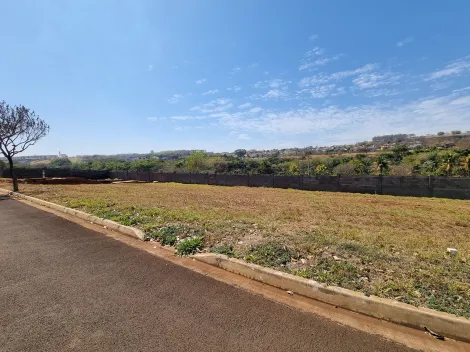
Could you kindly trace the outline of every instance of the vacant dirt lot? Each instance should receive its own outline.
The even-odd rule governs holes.
[[[425,306],[470,318],[470,201],[368,195],[238,187],[172,184],[118,184],[114,185],[20,185],[25,194],[82,210],[129,225],[140,227],[150,234],[167,227],[181,239],[188,234],[199,234],[204,237],[204,246],[211,251],[223,253],[305,277],[378,296],[392,298],[419,306]],[[447,247],[457,248],[459,253],[455,258],[446,253]]]

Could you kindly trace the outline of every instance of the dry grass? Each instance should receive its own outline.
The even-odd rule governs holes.
[[[114,185],[21,185],[21,190],[26,194],[75,208],[151,231],[156,228],[171,225],[181,225],[204,233],[205,246],[210,250],[222,252],[324,282],[384,297],[393,298],[419,306],[426,306],[470,318],[470,267],[467,262],[470,258],[470,201],[368,195],[257,188],[172,184],[118,184]],[[459,254],[455,259],[446,254],[446,247],[458,248]]]

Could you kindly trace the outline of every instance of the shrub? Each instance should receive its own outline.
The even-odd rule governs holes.
[[[334,168],[334,172],[336,175],[341,174],[339,175],[352,176],[356,175],[355,166],[355,165],[351,163],[347,163],[345,164],[341,164],[337,166]]]
[[[203,238],[201,237],[188,237],[178,243],[177,247],[176,245],[177,250],[177,254],[181,256],[194,254],[195,253],[200,249],[202,248],[203,244]]]
[[[286,247],[281,244],[273,242],[269,242],[267,243],[258,245],[251,248],[248,254],[245,258],[246,261],[264,266],[273,267],[284,265],[289,262],[290,262],[293,255]]]
[[[228,255],[226,256],[232,257],[234,256],[233,247],[232,243],[228,245],[224,245],[216,246],[211,248],[211,252],[219,254]]]
[[[147,234],[147,239],[154,239],[158,241],[163,245],[169,245],[173,246],[177,241],[179,233],[180,235],[181,228],[177,226],[169,226],[157,230],[151,231]]]

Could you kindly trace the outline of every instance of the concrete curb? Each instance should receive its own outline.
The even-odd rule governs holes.
[[[425,308],[419,308],[397,301],[370,296],[368,297],[360,293],[338,287],[325,285],[318,282],[257,265],[245,262],[241,260],[230,258],[224,255],[207,253],[191,256],[196,260],[222,268],[226,270],[278,288],[291,291],[298,294],[342,308],[395,323],[418,329],[428,328],[447,337],[466,342],[470,342],[470,320]]]
[[[145,237],[144,232],[138,229],[120,224],[110,220],[104,219],[88,214],[84,212],[66,207],[53,203],[48,202],[40,199],[24,195],[20,193],[10,191],[0,188],[0,192],[5,193],[17,198],[26,200],[33,203],[53,209],[60,212],[74,216],[86,221],[92,222],[99,225],[108,227],[107,228],[131,237],[136,238],[143,241]]]

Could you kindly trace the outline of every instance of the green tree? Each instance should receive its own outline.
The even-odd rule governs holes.
[[[437,135],[440,136],[444,135],[445,133],[441,131],[442,132],[438,132]]]
[[[190,172],[198,172],[204,169],[206,165],[207,158],[207,153],[204,151],[193,151],[187,158],[187,167]]]
[[[467,176],[470,177],[470,154],[463,158],[463,160],[461,162],[462,169],[465,170]]]
[[[234,151],[234,153],[238,158],[242,158],[246,155],[247,151],[244,149],[238,149]]]
[[[387,157],[383,155],[381,155],[377,158],[376,163],[377,161],[377,170],[379,173],[379,175],[383,175],[385,171],[387,171],[389,166],[388,163]]]
[[[453,168],[455,163],[458,158],[458,154],[457,154],[453,152],[449,152],[445,157],[445,171],[448,177],[449,176],[453,173],[452,172]]]
[[[409,148],[405,145],[397,145],[399,146],[395,146],[392,150],[392,153],[394,160],[396,163],[400,163],[405,156],[409,155]]]
[[[322,163],[318,165],[317,165],[315,169],[315,174],[318,175],[328,175],[329,173],[328,167],[324,164]]]
[[[50,162],[49,167],[54,168],[70,168],[72,164],[72,162],[67,158],[56,158]]]

